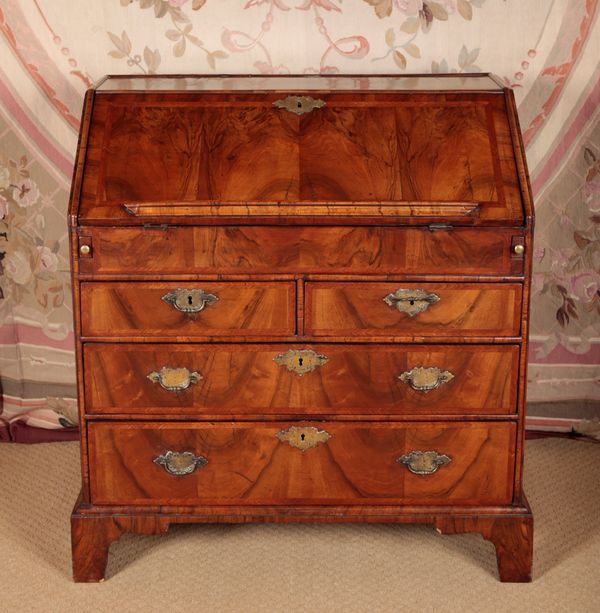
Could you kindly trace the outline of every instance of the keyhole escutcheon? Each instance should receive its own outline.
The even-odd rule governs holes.
[[[303,441],[305,440],[305,436],[306,436],[303,432],[300,436],[301,440]]]
[[[298,360],[299,362],[299,366],[302,366],[303,364],[303,358],[301,357],[300,356]]]

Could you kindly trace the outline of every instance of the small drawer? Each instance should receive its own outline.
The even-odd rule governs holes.
[[[128,337],[137,338],[163,336],[196,339],[214,336],[293,335],[296,329],[296,309],[295,284],[291,282],[185,282],[176,283],[148,282],[85,282],[81,284],[82,335],[86,337]]]
[[[89,248],[89,255],[79,258],[79,271],[84,274],[111,275],[157,274],[165,275],[214,274],[292,274],[315,273],[341,274],[474,275],[498,275],[523,274],[524,255],[514,255],[512,248],[513,241],[522,239],[522,231],[500,227],[470,228],[465,227],[433,229],[420,227],[278,226],[207,226],[158,228],[126,227],[105,228],[91,227],[81,228],[81,239]]]
[[[85,409],[89,414],[170,415],[201,416],[205,418],[282,418],[305,415],[333,416],[358,415],[365,417],[384,416],[493,415],[516,413],[519,347],[515,345],[333,345],[193,344],[112,344],[86,343],[84,347]]]
[[[432,336],[438,338],[458,336],[481,337],[515,337],[520,335],[520,319],[522,299],[522,285],[513,283],[395,283],[352,282],[309,282],[306,288],[306,299],[305,328],[306,334],[315,336],[416,337]]]
[[[170,505],[225,504],[377,504],[484,505],[507,504],[512,501],[516,424],[503,422],[374,424],[368,423],[289,422],[220,424],[206,423],[104,423],[88,424],[91,495],[93,504]]]

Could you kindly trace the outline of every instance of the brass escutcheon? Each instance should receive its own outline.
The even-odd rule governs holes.
[[[396,308],[399,312],[403,312],[412,317],[426,310],[431,305],[441,300],[436,294],[428,292],[422,289],[406,289],[400,288],[395,292],[390,294],[383,298],[384,302],[393,308]]]
[[[183,391],[190,387],[190,385],[198,382],[203,377],[197,372],[190,372],[186,367],[180,368],[163,367],[158,371],[154,371],[148,374],[147,378],[155,383],[159,383],[161,387],[168,391]]]
[[[273,102],[273,106],[284,109],[297,115],[301,115],[310,112],[315,109],[324,107],[327,103],[320,99],[315,99],[308,96],[289,96],[287,97]]]
[[[403,382],[409,384],[414,390],[427,393],[439,387],[443,384],[453,379],[454,375],[449,371],[443,371],[437,367],[415,367],[408,371],[401,373],[398,378]]]
[[[195,456],[191,451],[181,452],[168,451],[163,454],[155,458],[153,462],[158,465],[162,465],[168,473],[177,476],[183,476],[191,473],[208,463],[207,457],[199,456]]]
[[[290,446],[298,449],[302,452],[314,447],[321,443],[326,443],[332,436],[324,430],[320,430],[311,426],[292,426],[286,430],[282,430],[275,435],[282,442],[287,442]]]
[[[290,371],[295,373],[300,376],[310,372],[329,361],[325,355],[319,354],[312,350],[301,350],[289,349],[289,350],[274,357],[272,361],[281,366],[285,366]]]
[[[412,451],[409,453],[401,456],[396,459],[396,463],[404,465],[413,473],[419,475],[427,475],[435,473],[439,467],[450,462],[451,458],[444,454],[440,454],[435,451]]]
[[[208,305],[212,305],[218,301],[218,297],[214,294],[207,293],[202,289],[193,289],[177,288],[177,289],[162,296],[162,300],[169,304],[173,305],[177,310],[188,314],[192,314],[200,312]]]

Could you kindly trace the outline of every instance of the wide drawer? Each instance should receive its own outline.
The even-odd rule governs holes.
[[[296,328],[296,307],[295,284],[291,282],[211,282],[158,283],[154,282],[83,282],[81,288],[82,336],[90,337],[143,337],[160,335],[174,337],[199,338],[212,336],[283,335],[294,335]]]
[[[85,408],[88,413],[117,414],[172,414],[232,417],[294,415],[420,415],[484,415],[516,413],[519,347],[515,345],[332,345],[187,344],[183,345],[155,344],[90,344],[84,345]]]
[[[305,333],[309,335],[320,336],[344,335],[381,336],[425,336],[446,337],[461,335],[468,336],[518,336],[520,332],[520,321],[522,288],[521,284],[499,283],[384,283],[362,282],[309,282],[306,287]]]
[[[523,274],[523,255],[512,253],[513,240],[522,242],[523,233],[518,230],[501,228],[446,228],[431,230],[426,227],[400,228],[391,227],[243,226],[195,226],[191,227],[143,228],[114,228],[92,227],[80,229],[79,244],[90,246],[90,253],[79,259],[80,272],[103,275],[160,274],[245,274],[302,273],[444,275],[496,275]]]
[[[386,503],[448,505],[455,504],[506,504],[512,501],[516,426],[512,423],[410,423],[401,425],[342,423],[248,423],[226,424],[196,423],[95,423],[88,426],[92,503],[151,505],[237,504]]]

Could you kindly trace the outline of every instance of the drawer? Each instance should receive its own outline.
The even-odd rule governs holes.
[[[80,228],[80,244],[90,245],[90,254],[79,258],[80,272],[103,275],[154,274],[246,274],[301,273],[449,275],[496,275],[523,274],[523,256],[512,253],[513,239],[522,241],[523,233],[513,229],[499,228],[458,228],[430,230],[426,227],[397,227],[291,226],[193,226],[160,228],[108,228],[98,227]]]
[[[294,282],[211,282],[158,283],[154,282],[85,282],[81,284],[82,335],[89,337],[141,337],[159,335],[173,337],[199,338],[213,336],[290,335],[296,332],[296,292]]]
[[[91,492],[93,504],[177,505],[216,504],[334,504],[338,503],[365,504],[382,503],[447,505],[506,504],[512,501],[516,425],[504,422],[375,424],[371,423],[227,423],[104,423],[88,425]]]
[[[433,283],[311,282],[306,285],[305,331],[307,335],[322,336],[346,335],[381,336],[433,336],[437,338],[456,336],[518,336],[520,332],[520,323],[522,288],[521,284],[497,283]]]
[[[84,345],[85,410],[92,414],[146,414],[224,416],[231,418],[248,416],[353,415],[372,416],[487,415],[516,413],[519,347],[515,345],[341,345],[187,344],[183,345],[153,344],[90,344]]]

